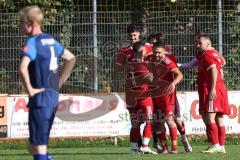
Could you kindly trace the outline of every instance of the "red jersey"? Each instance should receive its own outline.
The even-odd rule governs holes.
[[[117,57],[117,65],[122,65],[127,64],[130,66],[126,72],[125,79],[125,87],[126,101],[127,105],[133,106],[137,105],[136,104],[135,98],[141,95],[141,92],[145,92],[147,89],[147,85],[142,81],[142,77],[148,73],[149,73],[147,65],[149,65],[148,64],[147,60],[143,59],[143,60],[136,59],[134,56],[132,47],[130,45],[126,45],[120,49],[118,54]],[[147,55],[151,54],[153,49],[151,48],[153,47],[147,44],[145,45],[146,49]]]
[[[199,53],[197,54],[198,66],[198,84],[201,85],[207,85],[209,88],[211,83],[210,80],[211,73],[209,71],[209,70],[212,66],[216,66],[217,72],[217,85],[220,84],[218,85],[224,84],[223,78],[222,67],[224,64],[225,66],[225,61],[224,59],[216,50],[212,49],[212,50],[205,51],[203,54]]]
[[[128,44],[127,44],[123,46],[119,49],[119,51],[117,55],[116,64],[118,65],[122,65],[126,64],[129,58],[133,57],[133,51],[132,46],[131,46]]]
[[[172,74],[172,69],[177,68],[176,62],[175,64],[168,56],[164,55],[164,57],[160,59],[162,60],[157,60],[155,56],[153,60],[152,58],[152,68],[153,74],[155,81],[155,85],[158,86],[158,89],[154,90],[152,93],[153,100],[155,109],[157,110],[160,109],[161,111],[161,113],[163,113],[167,115],[172,114],[174,114],[174,106],[176,99],[176,91],[172,93],[167,93],[166,90],[169,85],[174,79],[175,78],[173,72]]]
[[[142,59],[138,59],[134,57],[134,55],[128,59],[128,63],[131,69],[128,72],[126,76],[126,90],[132,89],[133,90],[137,91],[137,90],[141,92],[142,90],[143,92],[149,89],[147,87],[148,85],[147,83],[143,81],[142,77],[149,73],[148,64],[148,59],[144,58]],[[146,47],[147,55],[147,56],[151,54],[152,52],[152,48],[149,48],[148,44]]]
[[[153,74],[156,79],[159,80],[160,80],[160,79],[171,83],[174,79],[174,76],[172,72],[171,72],[174,68],[178,68],[175,62],[172,61],[169,57],[164,55],[164,57],[159,61],[155,60],[157,59],[155,57],[153,61],[154,67]]]
[[[200,71],[200,76],[201,80],[200,85],[198,83],[199,103],[199,113],[203,115],[207,112],[219,112],[223,114],[229,114],[230,110],[228,101],[227,88],[224,83],[222,71],[222,67],[225,63],[224,59],[216,50],[212,49],[212,50],[205,51],[204,53],[200,54],[198,54],[198,67]],[[216,96],[213,101],[209,99],[209,91],[211,84],[211,74],[210,70],[212,66],[216,66],[217,71],[216,90]]]
[[[164,55],[166,55],[166,56],[176,64],[177,64],[177,60],[175,54],[171,52]]]

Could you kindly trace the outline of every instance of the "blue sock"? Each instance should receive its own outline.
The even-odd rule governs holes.
[[[48,152],[47,153],[47,160],[54,160],[52,155]]]
[[[47,160],[47,154],[36,154],[38,155],[34,155],[34,160]]]

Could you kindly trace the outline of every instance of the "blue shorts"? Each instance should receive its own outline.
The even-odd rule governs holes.
[[[37,145],[47,145],[48,143],[49,138],[50,130],[52,126],[55,115],[55,109],[57,108],[51,107],[29,107],[29,124],[28,122],[29,128],[30,136],[29,140],[30,144]]]

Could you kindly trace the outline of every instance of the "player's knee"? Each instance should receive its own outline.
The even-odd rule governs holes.
[[[172,115],[168,115],[166,118],[166,121],[168,125],[169,126],[173,127],[176,126],[175,121],[174,123],[174,119]]]
[[[182,120],[178,117],[177,118],[176,116],[175,121],[177,124],[182,124]]]

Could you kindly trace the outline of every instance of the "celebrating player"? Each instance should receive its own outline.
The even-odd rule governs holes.
[[[172,149],[171,153],[175,154],[175,153],[179,152],[177,150],[177,126],[174,119],[175,108],[176,94],[176,84],[178,84],[182,79],[182,74],[179,70],[176,64],[169,58],[165,55],[166,51],[164,45],[159,42],[154,44],[154,52],[155,56],[151,61],[151,65],[150,70],[153,72],[155,84],[158,85],[162,85],[164,81],[168,85],[164,87],[158,87],[161,89],[156,91],[158,92],[153,94],[156,97],[153,97],[154,105],[154,109],[156,110],[156,114],[158,115],[163,114],[169,128],[172,142]],[[168,150],[166,144],[166,139],[161,138],[163,149],[163,153],[168,153]],[[161,119],[159,125],[157,126],[164,126],[165,119]],[[162,131],[159,127],[159,131],[161,131],[162,133]],[[164,136],[165,138],[165,135],[161,135]],[[165,131],[164,134],[166,133]]]
[[[225,140],[225,135],[226,133],[224,123],[224,119],[223,115],[231,113],[230,112],[228,101],[227,88],[223,80],[222,67],[225,63],[225,60],[219,54],[216,50],[212,48],[210,36],[206,35],[199,36],[198,46],[201,51],[197,54],[198,68],[198,83],[199,105],[199,112],[203,117],[208,133],[212,143],[212,147],[208,148],[205,152],[204,150],[203,153],[226,153],[224,146]]]
[[[174,119],[177,126],[177,128],[181,136],[181,140],[184,146],[184,148],[186,152],[192,152],[192,148],[188,140],[185,132],[185,128],[184,123],[181,119],[179,101],[178,103],[177,95],[176,97]],[[176,64],[177,64],[177,60],[175,54],[171,51],[172,47],[171,45],[166,45],[165,42],[165,34],[161,33],[156,33],[158,34],[152,35],[149,38],[149,39],[152,43],[156,43],[157,42],[160,44],[164,45],[164,49],[166,50],[165,55],[169,58]],[[159,151],[157,152],[162,152],[162,148],[166,153],[166,147],[161,148],[158,143],[158,138],[160,141],[161,142],[166,140],[166,128],[165,130],[163,125],[162,131],[157,133],[156,133],[154,128],[153,137],[153,142],[154,140],[153,147],[155,148]]]
[[[120,70],[126,70],[127,73],[126,78],[125,85],[125,89],[126,105],[128,110],[129,110],[132,127],[131,128],[130,133],[131,153],[135,154],[138,153],[137,143],[140,139],[141,141],[140,127],[140,123],[141,123],[138,119],[138,109],[142,107],[138,107],[144,105],[145,104],[138,104],[142,102],[136,102],[137,96],[136,92],[132,92],[134,91],[130,89],[139,85],[136,81],[135,77],[138,72],[137,68],[134,68],[133,63],[133,59],[137,60],[136,59],[136,55],[142,57],[140,58],[141,62],[139,66],[143,66],[141,65],[146,63],[142,61],[144,55],[152,52],[152,47],[145,43],[143,47],[140,41],[140,44],[135,44],[135,53],[133,50],[132,44],[139,42],[141,38],[141,34],[140,30],[137,26],[133,25],[132,25],[128,27],[127,32],[128,33],[131,44],[125,45],[120,49],[118,54],[117,57],[116,68]],[[150,137],[149,130],[151,133],[151,123],[146,123],[149,124],[145,126],[144,133],[143,138],[144,136],[143,144],[140,149],[144,153],[155,153],[149,149],[147,146]],[[142,78],[140,75],[140,83],[142,82]],[[148,103],[149,102],[149,98],[147,98],[146,102]],[[143,56],[142,52],[146,52]],[[145,106],[146,110],[147,106]],[[140,72],[142,72],[141,69]],[[143,73],[146,74],[148,73]],[[150,105],[152,108],[151,104]]]
[[[29,36],[29,37],[24,46],[23,51],[22,59],[19,68],[19,72],[22,79],[24,85],[28,93],[29,97],[28,108],[29,106],[29,130],[30,134],[29,143],[29,151],[33,156],[35,160],[48,160],[52,159],[47,152],[47,148],[49,137],[50,131],[55,115],[55,110],[58,103],[59,91],[63,84],[69,76],[75,64],[76,59],[74,55],[53,38],[47,34],[44,34],[41,29],[41,25],[43,20],[43,15],[39,7],[35,6],[30,6],[23,8],[20,12],[20,33]],[[59,76],[59,71],[60,57],[65,61],[60,77]]]
[[[181,64],[178,63],[179,68],[182,69],[191,69],[198,66],[198,62],[197,57],[193,59],[189,62]],[[206,120],[204,119],[203,119],[205,124],[206,126],[206,132],[208,143],[208,148],[205,150],[209,150],[207,149],[211,148],[212,144],[212,140],[208,125],[206,125],[208,123],[204,121]],[[206,34],[206,33],[199,31],[201,32],[197,32],[194,37],[194,44],[197,48],[198,47],[199,39],[201,36],[205,36]],[[198,81],[197,79],[198,86],[202,86],[201,85],[205,78],[205,77],[201,75],[203,75],[201,71],[201,68],[198,67]],[[198,49],[197,56],[201,55],[203,51],[199,47]],[[221,55],[221,58],[224,62],[225,64],[225,61],[223,57]],[[213,46],[212,49],[213,50],[214,50]]]

